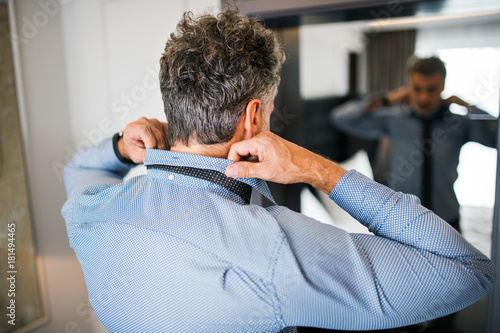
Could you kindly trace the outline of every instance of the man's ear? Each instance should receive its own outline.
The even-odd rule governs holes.
[[[262,126],[262,105],[260,99],[253,99],[247,104],[245,112],[244,119],[245,139],[249,139],[259,133]]]

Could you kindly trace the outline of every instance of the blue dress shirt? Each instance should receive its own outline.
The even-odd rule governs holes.
[[[81,265],[87,285],[89,298],[95,313],[110,332],[277,332],[289,326],[309,326],[348,330],[378,329],[408,325],[451,313],[469,305],[486,295],[493,287],[495,272],[492,263],[435,214],[421,206],[415,196],[395,192],[353,171],[347,172],[329,196],[376,235],[351,234],[280,206],[263,207],[245,204],[241,197],[221,186],[206,180],[156,169],[149,169],[146,174],[123,181],[131,166],[118,161],[110,139],[75,155],[63,172],[68,198],[62,210],[70,243]],[[190,154],[148,149],[144,165],[159,164],[195,167],[223,172],[231,161]],[[271,196],[265,182],[257,179],[241,179],[266,196]]]
[[[479,120],[474,120],[462,115],[452,114],[447,106],[443,113],[436,112],[431,122],[431,129],[430,138],[423,138],[424,127],[422,119],[407,105],[392,106],[377,108],[368,114],[364,113],[365,108],[378,95],[373,95],[360,100],[353,100],[333,109],[331,115],[331,121],[341,131],[354,137],[369,139],[378,139],[386,135],[391,141],[393,150],[390,159],[390,169],[384,175],[389,186],[396,191],[413,194],[422,199],[424,190],[423,172],[425,155],[432,157],[432,168],[430,185],[432,194],[430,206],[435,213],[447,221],[459,220],[459,203],[454,191],[454,185],[458,177],[458,168],[460,152],[463,145],[471,141],[495,148],[498,129],[497,121]],[[489,115],[484,111],[474,107],[474,115]]]

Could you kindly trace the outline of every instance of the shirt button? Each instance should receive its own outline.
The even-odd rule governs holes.
[[[168,176],[169,181],[170,180],[173,180],[174,179],[174,175],[172,174]]]

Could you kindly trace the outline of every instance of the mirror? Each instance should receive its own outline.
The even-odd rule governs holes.
[[[285,44],[287,62],[282,71],[282,79],[278,95],[275,101],[275,109],[281,117],[276,122],[286,117],[286,128],[270,126],[272,130],[283,137],[357,168],[363,173],[379,175],[373,168],[377,141],[355,141],[340,134],[331,127],[328,116],[333,107],[357,95],[365,95],[371,92],[371,77],[376,77],[379,83],[388,71],[379,75],[369,75],[368,61],[375,60],[366,56],[372,40],[364,33],[380,35],[394,31],[410,30],[408,39],[415,38],[412,51],[424,56],[430,53],[439,54],[448,64],[447,94],[460,94],[471,103],[479,104],[493,116],[498,116],[498,81],[500,3],[496,0],[473,1],[469,0],[374,1],[362,0],[320,0],[300,1],[222,0],[237,3],[242,14],[262,18],[268,27],[275,29]],[[499,188],[495,188],[496,175],[500,175],[500,168],[495,168],[498,151],[470,143],[462,148],[458,172],[460,176],[454,187],[462,206],[472,208],[460,211],[466,220],[471,213],[478,222],[468,235],[467,227],[464,233],[469,240],[489,255],[491,250],[493,261],[500,267],[500,227]],[[322,204],[322,198],[303,188],[270,185],[273,195],[278,203],[312,216],[329,224],[342,211]],[[500,293],[494,291],[489,297],[489,301],[483,300],[462,311],[456,324],[465,332],[499,332],[500,320],[497,315],[500,304]],[[465,74],[472,65],[487,64],[486,70],[474,68],[471,72],[473,79],[452,78],[458,73]],[[347,224],[342,226],[356,232],[365,230],[353,230],[354,224],[345,219]],[[402,67],[389,62],[389,67],[402,71]],[[496,199],[494,222],[492,224],[493,204]],[[407,48],[399,62],[409,56]],[[377,88],[389,90],[394,87],[383,86]],[[498,118],[489,122],[498,126]],[[469,86],[467,91],[457,90]],[[353,62],[349,54],[355,54]],[[496,147],[500,147],[498,137]]]
[[[375,93],[390,91],[408,83],[404,69],[408,56],[414,53],[420,57],[437,56],[443,60],[447,69],[446,85],[441,97],[445,99],[454,95],[487,112],[492,116],[469,116],[476,121],[495,126],[499,112],[500,39],[500,13],[496,10],[481,9],[464,14],[453,5],[458,1],[449,1],[439,13],[419,12],[407,17],[392,17],[387,13],[403,11],[402,4],[386,7],[384,12],[371,10],[372,14],[383,13],[383,17],[349,21],[305,18],[299,28],[299,60],[300,94],[304,104],[303,113],[305,131],[304,144],[339,161],[347,168],[354,168],[384,184],[390,182],[382,176],[388,175],[391,151],[387,152],[384,140],[391,140],[390,136],[375,140],[358,141],[354,133],[327,134],[331,130],[329,118],[331,110],[348,101]],[[459,219],[462,232],[465,238],[485,254],[491,258],[493,213],[495,201],[496,167],[497,162],[496,133],[491,132],[490,147],[476,142],[469,142],[462,146],[454,190],[460,206]],[[301,209],[306,214],[352,232],[368,232],[321,193],[304,189],[301,193]],[[470,307],[459,312],[454,320],[455,327],[460,327],[460,332],[487,332],[487,300],[483,299]],[[464,115],[468,109],[452,105],[451,112]],[[393,41],[381,41],[382,37],[389,38]],[[379,73],[373,67],[384,68]],[[452,167],[446,174],[454,172]],[[335,150],[331,146],[341,146]]]
[[[320,104],[326,108],[336,104],[340,104],[355,97],[383,91],[377,88],[371,88],[367,66],[370,43],[377,37],[392,32],[402,33],[414,30],[414,51],[410,52],[422,57],[437,55],[446,63],[447,75],[445,89],[442,94],[443,99],[456,95],[498,118],[499,103],[500,41],[494,37],[500,35],[500,16],[497,12],[471,16],[457,16],[387,19],[383,23],[372,20],[301,25],[300,30],[300,92],[305,104],[304,111],[306,126],[308,116]],[[454,187],[460,206],[465,236],[488,256],[491,251],[491,227],[495,197],[496,149],[471,142],[464,145],[460,154],[459,175]],[[375,162],[369,154],[349,152],[348,156],[343,155],[340,159],[373,177]],[[349,78],[349,69],[352,53],[357,57],[354,91]],[[312,129],[305,141],[321,150],[321,138],[310,138],[311,135],[320,135]],[[386,91],[398,88],[406,76],[403,69],[399,75],[404,77],[392,85],[386,85]],[[401,56],[398,65],[404,68],[407,56]],[[464,110],[452,105],[452,112],[463,114]],[[470,216],[476,217],[475,224],[470,223]],[[335,155],[330,151],[322,151],[324,154]],[[479,226],[477,220],[478,216],[482,218]],[[318,124],[314,124],[310,127],[317,129]],[[403,53],[399,48],[393,51]],[[327,117],[330,110],[324,110]]]

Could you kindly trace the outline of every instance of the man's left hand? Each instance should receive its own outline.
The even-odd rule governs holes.
[[[137,120],[128,124],[123,133],[123,137],[118,142],[118,149],[121,155],[126,159],[139,164],[144,162],[147,147],[149,148],[165,150],[169,149],[167,136],[168,130],[168,124],[165,122],[160,122],[158,119],[141,117]]]
[[[466,107],[468,110],[471,106],[471,105],[460,98],[454,95],[453,95],[444,100],[446,104],[446,105],[450,106],[451,104],[455,104]]]

